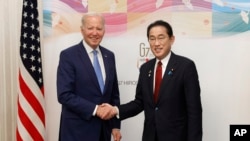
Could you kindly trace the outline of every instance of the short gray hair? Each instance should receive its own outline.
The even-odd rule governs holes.
[[[103,25],[104,27],[105,25],[105,19],[103,15],[99,13],[93,12],[89,13],[87,13],[83,15],[81,20],[82,24],[82,26],[83,26],[87,17],[89,17],[96,16],[101,17]]]

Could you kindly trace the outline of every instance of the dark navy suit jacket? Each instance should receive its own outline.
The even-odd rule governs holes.
[[[119,105],[120,103],[118,85],[116,67],[115,62],[115,58],[114,54],[110,51],[102,47],[100,47],[104,63],[106,74],[105,88],[102,95],[95,72],[90,59],[84,47],[82,41],[78,44],[73,46],[66,49],[61,52],[60,57],[59,64],[57,72],[57,92],[58,100],[62,105],[59,139],[61,141],[99,141],[101,130],[102,129],[104,136],[102,140],[105,141],[110,141],[111,137],[111,132],[113,128],[120,128],[120,121],[116,118],[106,121],[102,120],[97,117],[92,115],[96,105],[103,103],[109,103],[112,105]]]
[[[168,64],[166,68],[160,88],[159,97],[158,102],[155,104],[153,100],[154,67],[155,65],[156,59],[153,59],[146,63],[141,66],[140,72],[135,98],[134,100],[126,104],[124,104],[119,107],[120,117],[122,120],[136,115],[144,110],[145,117],[143,134],[142,139],[144,141],[155,141],[156,132],[157,134],[158,141],[202,141],[202,109],[200,95],[200,89],[197,71],[194,62],[187,58],[180,56],[176,55],[172,53]]]

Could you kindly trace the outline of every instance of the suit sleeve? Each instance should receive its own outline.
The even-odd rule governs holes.
[[[118,80],[117,76],[116,67],[115,68],[115,75],[114,80],[115,80],[113,84],[111,103],[110,104],[114,106],[119,106],[120,104],[120,97],[118,84]],[[115,128],[120,129],[121,123],[119,119],[118,120],[116,116],[111,120],[112,122],[112,128]],[[115,60],[115,56],[114,59],[114,66],[116,66]]]
[[[192,63],[188,63],[187,68],[185,71],[184,77],[185,91],[186,102],[187,106],[188,122],[188,130],[187,141],[202,141],[202,110],[200,94],[200,87],[198,78],[198,74],[194,62],[190,62]]]
[[[72,62],[76,60],[72,59],[70,54],[66,52],[61,52],[60,57],[59,64],[57,72],[57,95],[59,103],[61,103],[63,107],[61,108],[66,108],[71,111],[72,111],[78,115],[82,118],[86,120],[88,120],[91,118],[96,105],[96,104],[93,103],[81,97],[75,93],[75,78],[76,80],[75,68]]]
[[[119,115],[121,120],[135,116],[141,112],[142,112],[144,108],[143,103],[142,88],[141,83],[142,73],[140,73],[138,83],[136,89],[135,99],[129,102],[118,107],[119,109]]]

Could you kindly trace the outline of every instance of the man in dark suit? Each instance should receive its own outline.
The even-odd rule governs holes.
[[[200,89],[197,70],[194,62],[188,58],[174,54],[171,50],[171,47],[174,42],[175,38],[173,34],[172,28],[166,21],[158,20],[148,26],[147,31],[147,35],[151,50],[155,57],[155,58],[147,62],[140,67],[140,71],[138,83],[137,85],[135,99],[129,103],[118,106],[118,109],[107,104],[103,105],[117,111],[112,113],[113,115],[118,114],[121,120],[135,116],[144,110],[145,117],[142,141],[202,141],[202,108],[200,94]],[[106,116],[100,116],[104,118]]]
[[[112,111],[99,105],[103,103],[109,103],[110,105],[117,106],[120,104],[119,93],[115,61],[115,57],[113,53],[100,45],[105,32],[105,21],[103,16],[98,14],[85,14],[82,18],[81,32],[83,36],[83,39],[80,43],[66,49],[61,52],[59,64],[57,72],[57,94],[59,103],[62,104],[59,139],[61,141],[111,141],[111,133],[115,141],[120,141],[121,137],[120,130],[120,121],[115,117],[109,120],[102,120],[99,116],[103,113],[108,113]],[[95,64],[98,60],[99,71],[101,68],[101,72],[97,75],[95,71]],[[94,57],[94,52],[97,52],[96,59]]]

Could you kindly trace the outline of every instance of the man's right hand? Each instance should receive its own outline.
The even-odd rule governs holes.
[[[108,120],[112,118],[118,114],[118,113],[117,109],[113,106],[107,103],[102,103],[104,104],[98,105],[96,115],[102,119],[104,120]]]

